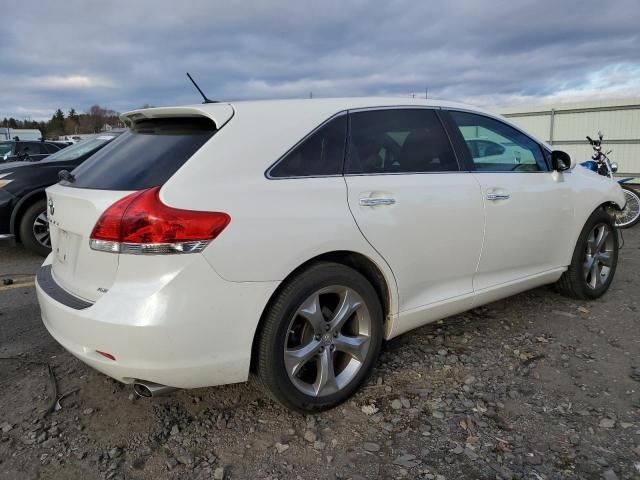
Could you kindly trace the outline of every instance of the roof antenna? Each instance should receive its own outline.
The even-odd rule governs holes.
[[[195,87],[204,99],[203,103],[205,104],[210,103],[219,103],[216,101],[214,101],[208,98],[207,97],[194,80],[188,72],[186,74]]]

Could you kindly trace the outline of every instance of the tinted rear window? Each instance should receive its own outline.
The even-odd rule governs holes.
[[[212,137],[216,130],[214,122],[205,118],[172,118],[168,119],[147,119],[136,122],[135,126],[118,137],[79,166],[73,172],[76,179],[73,183],[61,182],[67,186],[80,188],[114,190],[140,190],[164,184],[198,149]]]
[[[323,125],[301,142],[282,158],[269,172],[270,178],[283,178],[336,175],[342,175],[343,162],[346,143],[347,121],[347,115],[341,115]]]
[[[458,171],[458,166],[451,145],[435,111],[428,109],[388,109],[351,113],[351,129],[347,172],[351,174],[376,174],[441,172]]]

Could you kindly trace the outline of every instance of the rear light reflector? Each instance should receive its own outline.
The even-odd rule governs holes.
[[[133,193],[117,201],[106,210],[98,220],[90,236],[90,247],[95,250],[112,253],[133,254],[163,254],[196,253],[201,251],[226,228],[231,219],[227,213],[195,211],[173,208],[162,203],[159,197],[160,186]]]

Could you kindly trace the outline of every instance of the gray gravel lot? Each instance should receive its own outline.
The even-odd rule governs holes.
[[[41,324],[35,294],[28,278],[14,274],[34,274],[41,260],[18,247],[0,249],[0,276],[10,274],[22,286],[0,287],[0,356],[19,360],[0,360],[0,479],[42,478],[51,479],[150,479],[165,478],[332,479],[395,478],[451,479],[640,479],[640,227],[628,232],[613,287],[601,301],[575,303],[544,287],[429,325],[389,342],[368,385],[347,404],[317,417],[292,414],[272,402],[252,381],[247,384],[176,392],[170,396],[149,400],[135,399],[130,389],[86,367],[58,346]],[[53,368],[60,393],[73,392],[61,401],[62,410],[45,413],[52,401],[48,364]]]

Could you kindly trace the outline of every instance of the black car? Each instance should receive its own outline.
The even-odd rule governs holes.
[[[18,161],[37,161],[41,160],[65,147],[64,145],[52,142],[40,141],[5,140],[0,142],[0,163]]]
[[[51,250],[47,212],[45,189],[59,181],[58,173],[62,170],[71,171],[92,155],[117,137],[123,130],[96,136],[58,151],[44,160],[35,162],[25,161],[15,161],[7,163],[0,163],[0,243],[19,241],[27,248],[45,257]]]

